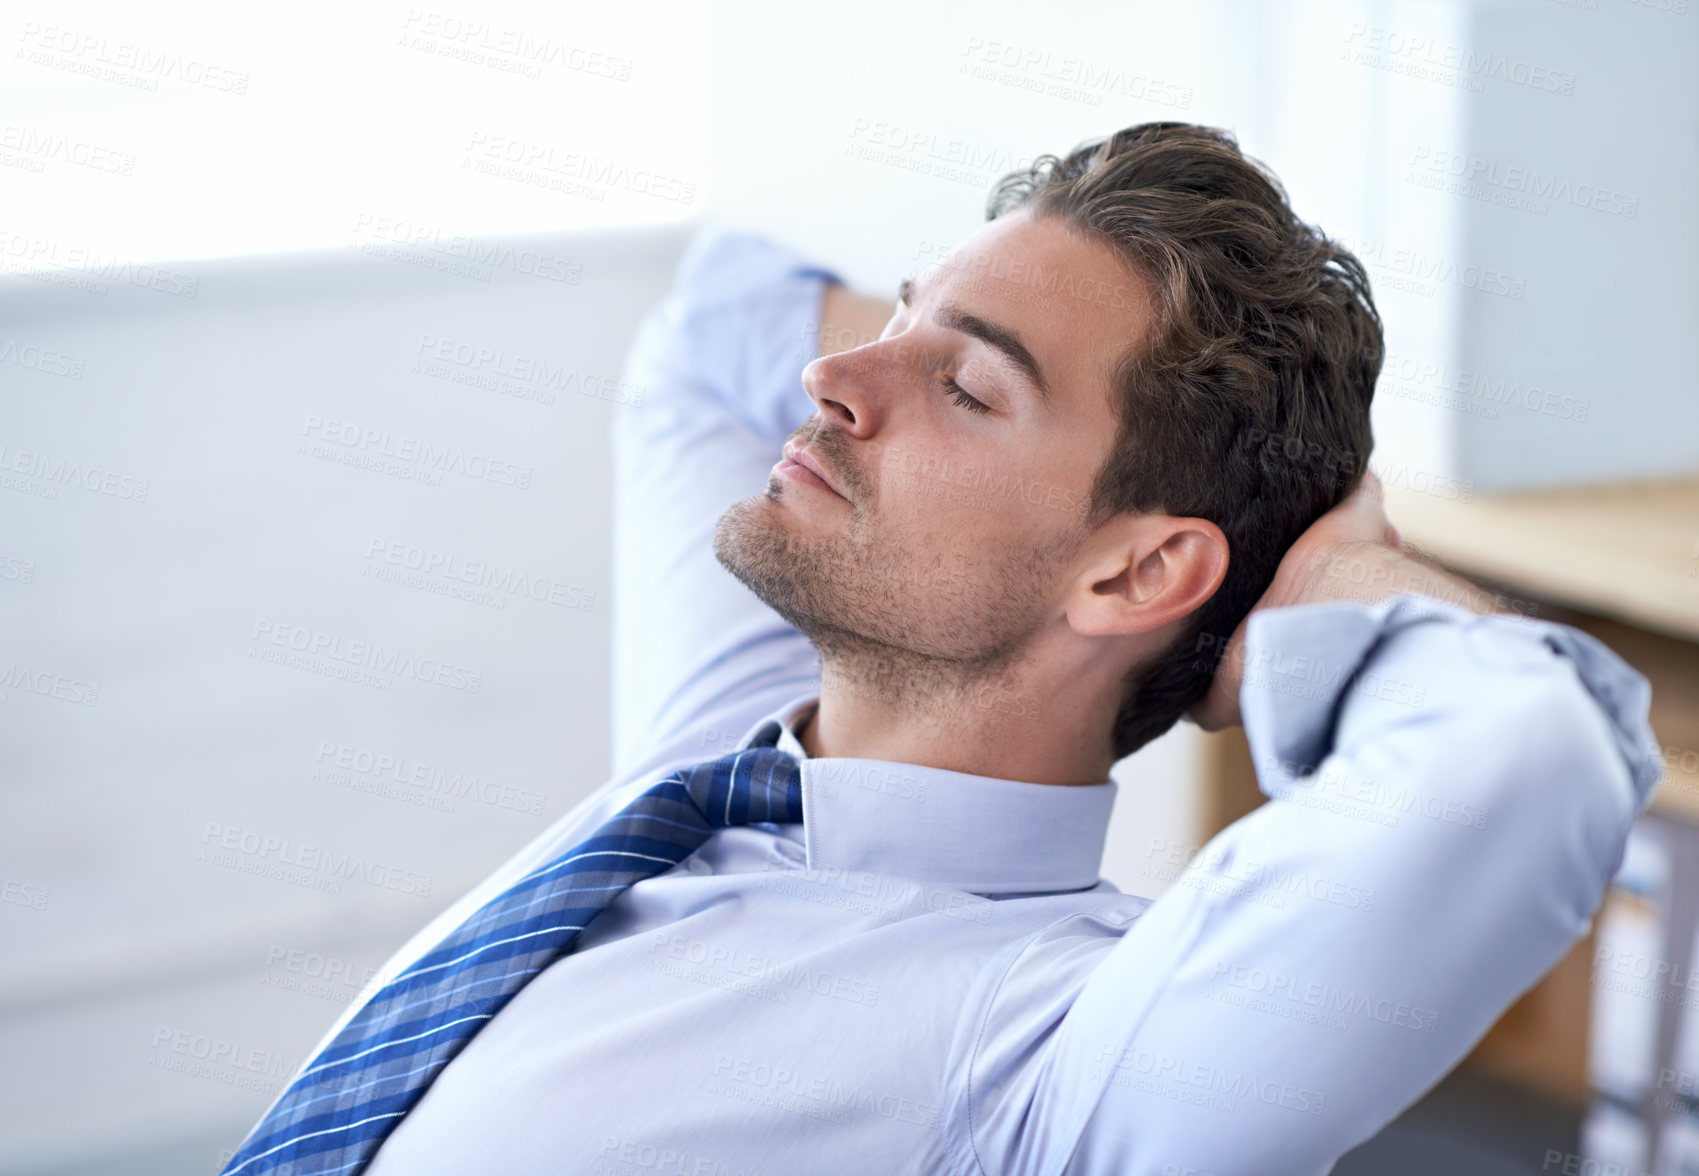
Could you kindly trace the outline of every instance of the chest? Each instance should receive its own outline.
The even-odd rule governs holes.
[[[958,1160],[949,1103],[973,1016],[998,957],[1030,930],[1018,906],[889,876],[806,870],[788,854],[757,842],[700,862],[639,883],[601,914],[578,950],[539,974],[468,1044],[384,1145],[369,1171],[376,1174],[496,1171],[513,1174],[575,1172],[753,1176],[785,1172],[952,1171]]]

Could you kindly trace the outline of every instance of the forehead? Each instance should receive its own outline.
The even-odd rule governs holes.
[[[1144,342],[1157,305],[1155,292],[1142,274],[1107,244],[1055,217],[1035,217],[1020,211],[986,223],[945,258],[916,275],[917,299],[936,304],[946,301],[1014,332],[1036,358],[1058,400],[1079,398],[1088,388],[1107,393],[1115,369],[1131,348]]]

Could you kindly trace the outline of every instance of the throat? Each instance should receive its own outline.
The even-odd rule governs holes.
[[[806,711],[799,716],[794,731],[808,758],[818,758],[820,754],[817,739],[817,728],[815,722],[819,707],[818,701],[808,707]]]

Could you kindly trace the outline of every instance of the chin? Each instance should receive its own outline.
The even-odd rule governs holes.
[[[819,543],[798,534],[785,510],[767,497],[758,495],[737,502],[718,519],[713,538],[713,551],[719,563],[781,617],[807,635],[818,630],[823,620],[841,606],[834,577],[824,571],[835,563]]]

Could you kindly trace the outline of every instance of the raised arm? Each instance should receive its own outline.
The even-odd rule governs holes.
[[[823,357],[853,349],[878,340],[896,309],[894,301],[853,291],[841,284],[827,285],[824,293],[818,335],[817,355]]]
[[[1482,614],[1465,588],[1456,604],[1399,590],[1410,582],[1449,598],[1456,584],[1371,537],[1351,534],[1308,546],[1245,625],[1225,663],[1268,803],[1211,839],[1170,889],[1118,938],[1078,954],[1078,992],[1036,1058],[1016,1059],[1011,1014],[993,1009],[979,1062],[986,1094],[977,1141],[989,1172],[1325,1174],[1339,1155],[1375,1133],[1455,1066],[1502,1012],[1584,933],[1659,773],[1647,716],[1647,683],[1596,640],[1564,626]],[[1334,601],[1340,584],[1392,599]],[[999,1067],[1024,1078],[994,1085]]]
[[[819,676],[818,658],[807,641],[719,565],[712,552],[712,533],[719,517],[734,501],[763,491],[784,439],[815,411],[801,383],[801,370],[826,345],[840,350],[866,331],[874,301],[844,291],[835,274],[762,236],[707,228],[694,237],[680,264],[673,292],[644,318],[628,356],[622,379],[645,391],[640,403],[617,406],[614,427],[614,743],[616,775],[640,760],[655,746],[694,726],[704,727],[704,755],[727,751],[713,739],[739,737],[742,731],[714,731],[716,715],[801,693]]]

